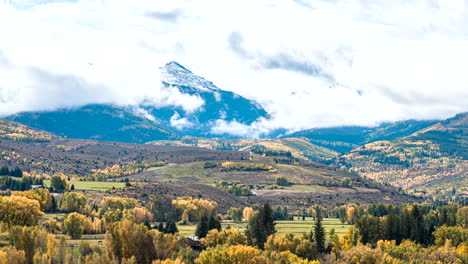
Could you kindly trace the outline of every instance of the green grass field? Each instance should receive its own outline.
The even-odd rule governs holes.
[[[310,232],[314,225],[315,221],[308,217],[305,221],[300,220],[288,221],[276,221],[276,229],[278,234],[291,233],[299,235],[305,232],[308,233]],[[351,225],[346,224],[342,224],[339,219],[323,219],[323,223],[327,234],[333,227],[339,236],[343,236]],[[196,225],[177,225],[180,234],[186,236],[193,236],[195,232]],[[228,225],[242,231],[246,230],[247,223],[238,223],[222,222],[222,228],[225,229]]]
[[[153,168],[149,169],[148,172],[155,172],[158,176],[158,180],[166,181],[173,180],[187,181],[191,182],[210,183],[214,182],[211,176],[213,169],[204,169],[204,162],[191,162],[193,163],[177,164],[169,164],[163,167]]]
[[[68,181],[69,186],[74,185],[76,191],[77,190],[83,190],[102,191],[106,191],[112,189],[112,187],[118,188],[122,188],[125,187],[125,183],[121,182],[103,182],[83,181]],[[50,186],[50,180],[45,180],[44,183],[45,185]]]
[[[292,190],[309,191],[326,191],[327,189],[326,187],[317,185],[291,185],[289,186],[282,186],[283,189]]]
[[[56,219],[63,219],[65,218],[67,214],[65,213],[47,213],[43,215],[42,218],[47,219],[47,220],[55,218]]]

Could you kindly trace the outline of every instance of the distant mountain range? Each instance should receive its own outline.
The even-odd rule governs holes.
[[[407,189],[432,191],[442,189],[446,190],[449,186],[466,188],[460,191],[468,193],[468,173],[467,112],[444,121],[428,120],[410,120],[382,124],[376,127],[350,126],[346,127],[314,128],[289,134],[279,139],[235,139],[217,127],[221,125],[229,127],[231,122],[248,125],[263,118],[268,119],[269,115],[258,103],[231,92],[219,89],[211,82],[195,74],[175,61],[170,63],[161,68],[162,84],[162,93],[173,93],[196,100],[199,105],[192,109],[186,109],[176,102],[154,102],[149,98],[137,105],[123,106],[100,104],[87,105],[80,107],[38,112],[25,112],[12,115],[5,119],[21,123],[0,122],[0,139],[11,139],[18,141],[45,142],[57,136],[72,138],[131,143],[150,143],[154,145],[175,146],[190,146],[214,149],[251,151],[260,148],[272,153],[288,153],[297,158],[306,158],[328,164],[334,164],[338,168],[353,170],[367,177]],[[45,131],[36,131],[23,125]]]
[[[38,114],[24,113],[9,117],[23,123],[32,123],[36,127],[45,127],[56,135],[50,133],[33,129],[18,123],[0,120],[0,141],[3,139],[18,142],[44,142],[62,140],[57,135],[71,138],[83,138],[110,141],[145,143],[168,147],[196,147],[217,150],[229,150],[252,151],[258,154],[267,153],[272,156],[289,154],[296,158],[308,159],[332,165],[337,169],[343,169],[357,172],[361,175],[377,181],[423,193],[451,195],[468,195],[468,113],[459,114],[452,118],[440,122],[430,121],[405,121],[380,126],[376,128],[348,127],[307,130],[293,135],[303,135],[303,137],[288,137],[277,139],[241,139],[209,138],[186,136],[182,137],[171,129],[145,117],[134,113],[128,109],[105,105],[90,105],[79,108]],[[351,151],[341,154],[334,150],[339,146],[355,147]],[[323,146],[328,145],[333,148],[327,148]]]
[[[256,102],[245,98],[237,94],[219,89],[211,82],[194,74],[177,62],[170,62],[161,68],[162,84],[162,90],[171,93],[176,89],[180,95],[187,96],[197,99],[201,104],[199,108],[187,110],[180,106],[175,102],[167,102],[163,105],[153,102],[149,99],[142,102],[138,105],[130,106],[120,106],[100,104],[87,105],[80,107],[59,109],[51,111],[29,112],[23,112],[6,117],[7,120],[16,121],[31,127],[47,131],[58,135],[72,138],[89,139],[135,143],[142,143],[155,140],[178,139],[180,135],[203,136],[226,136],[226,133],[213,131],[220,121],[227,123],[234,122],[249,125],[260,118],[267,118],[269,114]]]
[[[317,128],[300,131],[284,136],[285,137],[303,137],[315,144],[328,148],[341,153],[346,153],[362,145],[373,142],[383,140],[390,140],[403,137],[408,136],[420,130],[428,127],[438,122],[435,120],[407,120],[393,123],[385,123],[375,127],[352,126],[348,126],[324,128]]]

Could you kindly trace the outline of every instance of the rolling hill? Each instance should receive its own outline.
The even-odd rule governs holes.
[[[292,164],[275,163],[275,156],[253,155],[246,151],[230,150],[212,150],[205,148],[178,146],[160,146],[148,144],[132,144],[113,142],[63,138],[44,132],[35,130],[3,119],[1,123],[3,131],[14,131],[21,137],[35,135],[37,140],[19,140],[9,137],[2,138],[0,142],[0,166],[20,167],[26,176],[43,176],[47,178],[56,173],[65,174],[67,178],[75,181],[90,180],[114,180],[121,181],[128,179],[134,183],[134,195],[148,194],[148,196],[159,195],[171,197],[182,193],[196,197],[208,197],[222,204],[222,209],[228,209],[231,204],[253,205],[259,203],[269,202],[274,205],[286,205],[298,210],[307,204],[322,203],[325,207],[350,203],[364,203],[378,201],[388,203],[404,203],[418,200],[413,197],[399,192],[392,187],[382,185],[368,179],[305,160],[301,160]],[[237,197],[230,202],[228,198],[233,196],[215,186],[222,181],[244,185],[255,186],[257,195],[246,197]],[[291,185],[283,187],[276,186],[277,177],[286,177]]]
[[[145,144],[131,144],[114,142],[64,138],[42,131],[30,128],[24,125],[14,122],[0,119],[0,166],[5,165],[12,168],[18,166],[25,172],[39,175],[44,173],[48,174],[63,173],[80,177],[117,166],[122,167],[129,165],[137,166],[159,162],[166,162],[179,163],[222,159],[235,160],[248,159],[248,153],[236,151],[216,151],[202,148],[157,146]]]
[[[403,137],[408,136],[420,130],[428,127],[438,122],[437,121],[431,120],[407,120],[393,123],[385,123],[375,127],[350,126],[323,128],[317,128],[300,131],[284,136],[287,137],[299,137],[307,139],[313,143],[323,147],[328,148],[341,153],[345,153],[365,144],[377,141],[386,140],[391,140]]]
[[[17,114],[7,117],[8,120],[15,121],[40,130],[44,130],[60,136],[81,139],[87,139],[133,143],[142,143],[153,140],[160,139],[175,139],[179,138],[178,134],[169,128],[157,122],[135,113],[124,108],[110,105],[87,105],[82,107],[62,109],[48,112],[26,112]]]
[[[358,171],[361,175],[407,189],[422,191],[437,191],[448,190],[468,194],[468,113],[464,113],[440,122],[416,132],[409,136],[392,140],[380,141],[367,144],[352,151],[341,158],[343,164],[353,170]]]
[[[202,138],[186,136],[178,140],[161,140],[149,142],[149,144],[171,146],[184,146],[199,147],[218,150],[229,150],[252,151],[261,150],[285,153],[288,152],[294,157],[299,158],[307,158],[312,160],[321,161],[330,160],[338,156],[338,153],[332,150],[313,144],[306,140],[299,138],[266,139],[234,139],[212,138]],[[256,151],[260,153],[262,151]]]
[[[47,142],[57,137],[50,133],[44,131],[36,130],[22,124],[15,122],[11,122],[6,120],[0,119],[0,139],[4,139],[9,140],[25,142]]]

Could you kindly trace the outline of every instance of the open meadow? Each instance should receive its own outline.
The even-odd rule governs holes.
[[[300,235],[303,233],[309,233],[312,229],[314,225],[315,221],[310,217],[306,217],[305,222],[297,218],[293,221],[275,221],[276,225],[277,234],[292,233],[295,235]],[[335,233],[342,237],[346,233],[347,229],[353,225],[346,224],[342,224],[339,219],[329,218],[324,218],[322,222],[327,233],[333,228],[335,229]],[[177,225],[180,234],[186,236],[193,236],[195,232],[196,225]],[[240,223],[226,222],[222,222],[222,228],[224,229],[228,227],[228,226],[233,227],[241,231],[245,231],[247,224],[246,222]]]
[[[125,183],[123,182],[107,182],[87,181],[70,181],[68,182],[69,186],[73,185],[76,191],[77,190],[100,191],[106,191],[112,189],[113,187],[117,188],[121,188],[125,187]],[[47,186],[50,186],[50,180],[44,180],[44,184]]]

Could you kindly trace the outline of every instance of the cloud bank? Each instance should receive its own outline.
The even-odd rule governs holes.
[[[216,127],[219,132],[232,130],[235,135],[257,133],[279,128],[293,130],[336,125],[374,125],[380,122],[414,118],[419,119],[445,118],[468,109],[468,1],[458,0],[371,1],[367,0],[226,1],[77,0],[73,1],[45,0],[0,0],[0,115],[5,116],[19,111],[42,110],[93,103],[109,103],[132,105],[148,99],[157,104],[178,104],[188,111],[194,111],[205,103],[194,97],[188,97],[162,89],[160,85],[159,67],[170,61],[177,61],[195,73],[213,82],[219,87],[258,101],[273,117],[269,120],[261,120],[249,127],[220,121]],[[181,126],[187,125],[175,116],[173,122]]]

